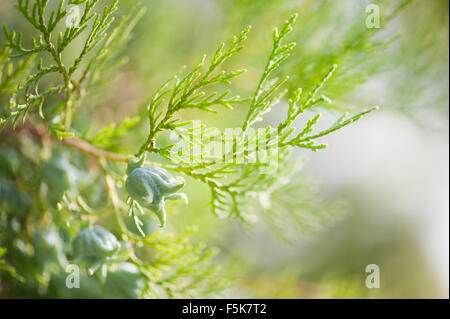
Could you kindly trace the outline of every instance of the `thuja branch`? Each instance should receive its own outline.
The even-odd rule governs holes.
[[[28,48],[23,45],[23,34],[2,26],[6,38],[5,47],[8,51],[7,56],[11,59],[19,59],[18,65],[23,62],[20,58],[30,58],[39,57],[39,61],[35,70],[30,67],[31,74],[18,86],[11,96],[9,110],[4,118],[0,117],[0,129],[10,122],[15,126],[21,116],[25,122],[25,117],[32,107],[37,107],[40,118],[45,120],[44,103],[51,96],[58,95],[61,99],[61,113],[53,123],[59,126],[51,131],[60,138],[69,135],[74,110],[81,104],[85,91],[96,82],[97,74],[101,68],[105,68],[105,63],[117,57],[131,30],[144,11],[139,5],[135,6],[113,26],[114,19],[113,14],[117,9],[118,0],[110,0],[101,12],[95,8],[99,1],[95,0],[83,1],[72,1],[58,0],[58,5],[55,10],[48,7],[49,0],[24,1],[19,0],[16,7],[22,15],[40,34],[36,37],[32,37],[32,46]],[[87,36],[83,48],[77,58],[66,66],[63,61],[63,56],[68,46],[85,32]],[[77,5],[82,12],[79,22],[68,25],[55,37],[56,26],[68,15],[69,5]],[[51,73],[62,75],[61,83],[53,87],[45,88],[41,81],[43,77]],[[50,65],[44,65],[44,54],[51,55]],[[80,75],[75,71],[86,65]]]
[[[103,158],[107,160],[119,162],[128,162],[132,155],[126,155],[113,152],[97,148],[89,143],[85,141],[75,137],[62,138],[62,142],[75,148],[80,151],[89,155],[96,158]]]
[[[133,156],[113,152],[98,148],[87,142],[76,137],[68,137],[61,140],[61,142],[74,148],[97,159],[103,159],[116,162],[120,162],[127,163]],[[145,161],[144,164],[154,166],[165,168],[165,169],[189,174],[197,167],[189,167],[166,164],[155,162]]]
[[[68,137],[61,139],[57,139],[52,134],[51,138],[71,147],[100,161],[105,160],[116,162],[128,163],[128,162],[134,155],[122,154],[109,151],[96,147],[88,142],[77,137]],[[148,165],[160,167],[173,171],[179,172],[200,180],[204,182],[208,182],[208,180],[204,174],[198,173],[196,171],[202,168],[212,166],[217,163],[212,162],[205,166],[201,165],[184,166],[159,163],[161,162],[144,161],[144,165]],[[42,142],[44,140],[49,138],[46,127],[42,125],[35,126],[21,125],[15,128],[16,132],[24,131]],[[10,133],[5,130],[0,132],[0,137],[6,136]]]
[[[177,112],[183,109],[197,109],[208,112],[217,113],[212,107],[218,104],[231,110],[233,104],[240,103],[247,101],[249,99],[242,99],[238,96],[229,97],[230,91],[206,93],[206,89],[215,84],[231,84],[231,80],[244,73],[246,70],[224,71],[218,71],[225,61],[243,49],[242,43],[247,39],[247,35],[250,30],[250,25],[239,34],[233,37],[226,50],[224,42],[219,45],[206,70],[202,71],[205,66],[206,55],[202,56],[198,63],[183,77],[179,78],[180,73],[176,74],[162,85],[155,93],[150,102],[147,110],[147,114],[149,121],[149,134],[147,139],[136,153],[137,158],[147,151],[156,151],[153,146],[157,134],[164,130],[173,130],[190,125],[189,121],[184,122],[173,118]],[[165,97],[168,97],[167,106],[165,113],[162,109]],[[168,86],[171,82],[176,82],[172,87]]]

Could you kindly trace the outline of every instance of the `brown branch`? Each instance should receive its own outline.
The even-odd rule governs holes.
[[[104,159],[117,162],[122,162],[127,163],[133,155],[126,155],[113,152],[98,148],[88,142],[75,137],[67,137],[57,141],[59,141],[97,159]],[[47,129],[42,125],[34,127],[27,125],[20,125],[16,127],[15,131],[25,130],[42,143],[49,138]],[[158,166],[166,169],[181,172],[190,173],[196,168],[165,164],[162,163],[145,161],[144,165]],[[4,130],[0,132],[0,138],[4,135],[7,137],[12,131]],[[57,140],[55,136],[51,134],[51,137]]]
[[[102,158],[113,161],[122,162],[128,162],[132,155],[125,155],[108,151],[101,149],[97,148],[91,144],[83,140],[79,139],[75,137],[67,137],[62,140],[62,142],[75,148],[80,151],[90,155],[96,158]]]
[[[80,151],[98,159],[104,159],[112,161],[121,162],[127,163],[133,155],[126,155],[113,152],[102,149],[97,148],[88,142],[75,137],[67,137],[61,140],[64,144],[68,145]],[[156,166],[164,168],[170,170],[182,172],[190,172],[190,169],[185,167],[154,162],[145,161],[144,164],[147,165]]]

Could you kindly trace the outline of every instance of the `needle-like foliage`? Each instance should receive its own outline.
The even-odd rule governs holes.
[[[272,45],[255,81],[251,82],[250,96],[240,97],[233,83],[242,79],[246,69],[231,66],[251,35],[249,27],[218,47],[211,56],[204,55],[193,67],[180,71],[154,90],[146,109],[136,115],[126,114],[120,124],[112,123],[103,128],[81,129],[79,113],[90,103],[87,94],[92,94],[123,65],[122,51],[144,10],[139,4],[118,19],[118,0],[99,1],[95,0],[17,0],[15,13],[34,33],[27,34],[3,25],[5,41],[0,52],[0,169],[0,247],[0,273],[9,297],[109,297],[113,298],[200,297],[217,296],[228,284],[219,280],[221,270],[213,262],[215,251],[204,244],[189,240],[195,228],[188,225],[186,233],[176,234],[171,230],[176,204],[166,204],[165,200],[188,199],[177,190],[198,181],[209,189],[210,196],[203,198],[215,215],[251,222],[261,216],[280,229],[286,226],[280,222],[284,214],[302,228],[312,228],[322,213],[314,204],[313,196],[303,184],[295,182],[301,159],[296,156],[296,149],[318,150],[326,147],[322,138],[356,121],[377,108],[371,108],[350,116],[343,112],[329,128],[319,129],[319,107],[333,104],[332,97],[325,95],[328,81],[334,76],[338,66],[330,62],[329,71],[313,75],[319,79],[312,88],[296,88],[288,75],[279,77],[281,68],[294,51],[295,43],[291,39],[297,15],[293,15],[272,33]],[[217,128],[197,120],[184,120],[184,115],[197,116],[204,112],[220,115],[231,112],[241,115],[235,128]],[[66,285],[67,269],[74,265],[81,267],[81,290],[71,289]],[[126,152],[118,145],[131,136],[136,150]],[[303,197],[294,202],[287,202],[283,195],[303,190]],[[305,208],[309,213],[301,218],[293,215],[292,205]],[[273,128],[264,122],[275,112],[282,115]],[[161,230],[151,210],[165,223],[167,210],[167,229]],[[147,135],[131,135],[132,130],[144,127]],[[107,119],[101,108],[92,110]]]
[[[210,76],[226,58],[238,51],[250,28],[246,28],[241,34],[233,38],[227,51],[222,54],[223,44],[219,46],[209,67],[201,74],[205,57],[189,72],[179,80],[177,76],[170,79],[159,88],[153,96],[148,108],[149,128],[149,136],[136,154],[139,158],[146,151],[157,153],[171,161],[181,164],[172,169],[183,173],[208,185],[211,191],[211,205],[213,213],[219,216],[232,216],[244,219],[249,213],[248,208],[252,207],[254,201],[259,201],[263,198],[270,198],[270,191],[278,179],[286,175],[285,168],[290,160],[290,155],[294,147],[306,148],[315,151],[324,148],[326,144],[316,142],[316,140],[344,127],[376,109],[375,107],[347,118],[345,113],[329,128],[314,134],[312,132],[320,117],[319,112],[300,130],[295,127],[295,121],[307,110],[324,103],[332,103],[328,96],[318,95],[338,66],[333,64],[330,69],[308,94],[303,93],[301,88],[297,89],[289,101],[289,108],[286,118],[275,128],[270,127],[253,129],[255,124],[262,121],[264,115],[269,113],[279,102],[286,92],[283,86],[289,78],[271,78],[271,75],[289,56],[296,43],[285,41],[292,29],[297,16],[293,14],[280,29],[275,28],[273,32],[273,46],[266,64],[252,96],[246,99],[235,98],[225,99],[229,92],[219,93],[207,93],[199,90],[210,84],[225,78],[227,82],[244,71],[229,72],[221,71],[214,76]],[[189,108],[212,111],[211,105],[228,105],[232,102],[248,102],[249,108],[241,129],[233,130],[236,134],[230,135],[202,124],[197,125],[191,121],[183,121],[175,115],[178,110]],[[157,134],[164,130],[175,131],[185,147],[180,147],[180,143],[169,144],[159,148],[155,143]],[[212,158],[207,145],[209,140],[218,143],[222,152],[219,157]],[[157,112],[166,103],[166,115],[158,122],[163,110]],[[169,87],[170,81],[175,81],[174,87]]]

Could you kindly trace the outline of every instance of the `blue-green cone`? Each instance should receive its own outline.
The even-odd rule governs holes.
[[[73,240],[72,243],[73,252],[76,259],[81,261],[94,260],[103,261],[116,255],[120,247],[120,243],[114,235],[104,228],[99,226],[81,229]]]
[[[127,171],[129,175],[126,180],[126,188],[131,198],[139,203],[140,205],[149,209],[155,213],[160,221],[162,228],[166,223],[165,200],[187,199],[185,194],[177,193],[184,185],[184,181],[173,177],[163,168],[151,166],[138,166],[143,163],[133,159],[131,159]]]

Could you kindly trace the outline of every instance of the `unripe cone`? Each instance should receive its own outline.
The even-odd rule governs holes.
[[[116,237],[111,233],[102,227],[98,226],[91,228],[86,228],[81,230],[74,239],[72,243],[73,251],[76,258],[82,260],[88,260],[97,259],[104,260],[109,257],[116,255],[120,247],[120,245]]]
[[[158,217],[162,227],[165,223],[166,216],[164,207],[166,198],[173,200],[182,198],[186,199],[186,195],[175,193],[184,186],[184,182],[181,178],[177,179],[173,177],[163,168],[151,166],[139,167],[139,162],[135,160],[131,160],[128,169],[128,175],[125,186],[131,198],[136,201],[141,205],[153,211]]]

